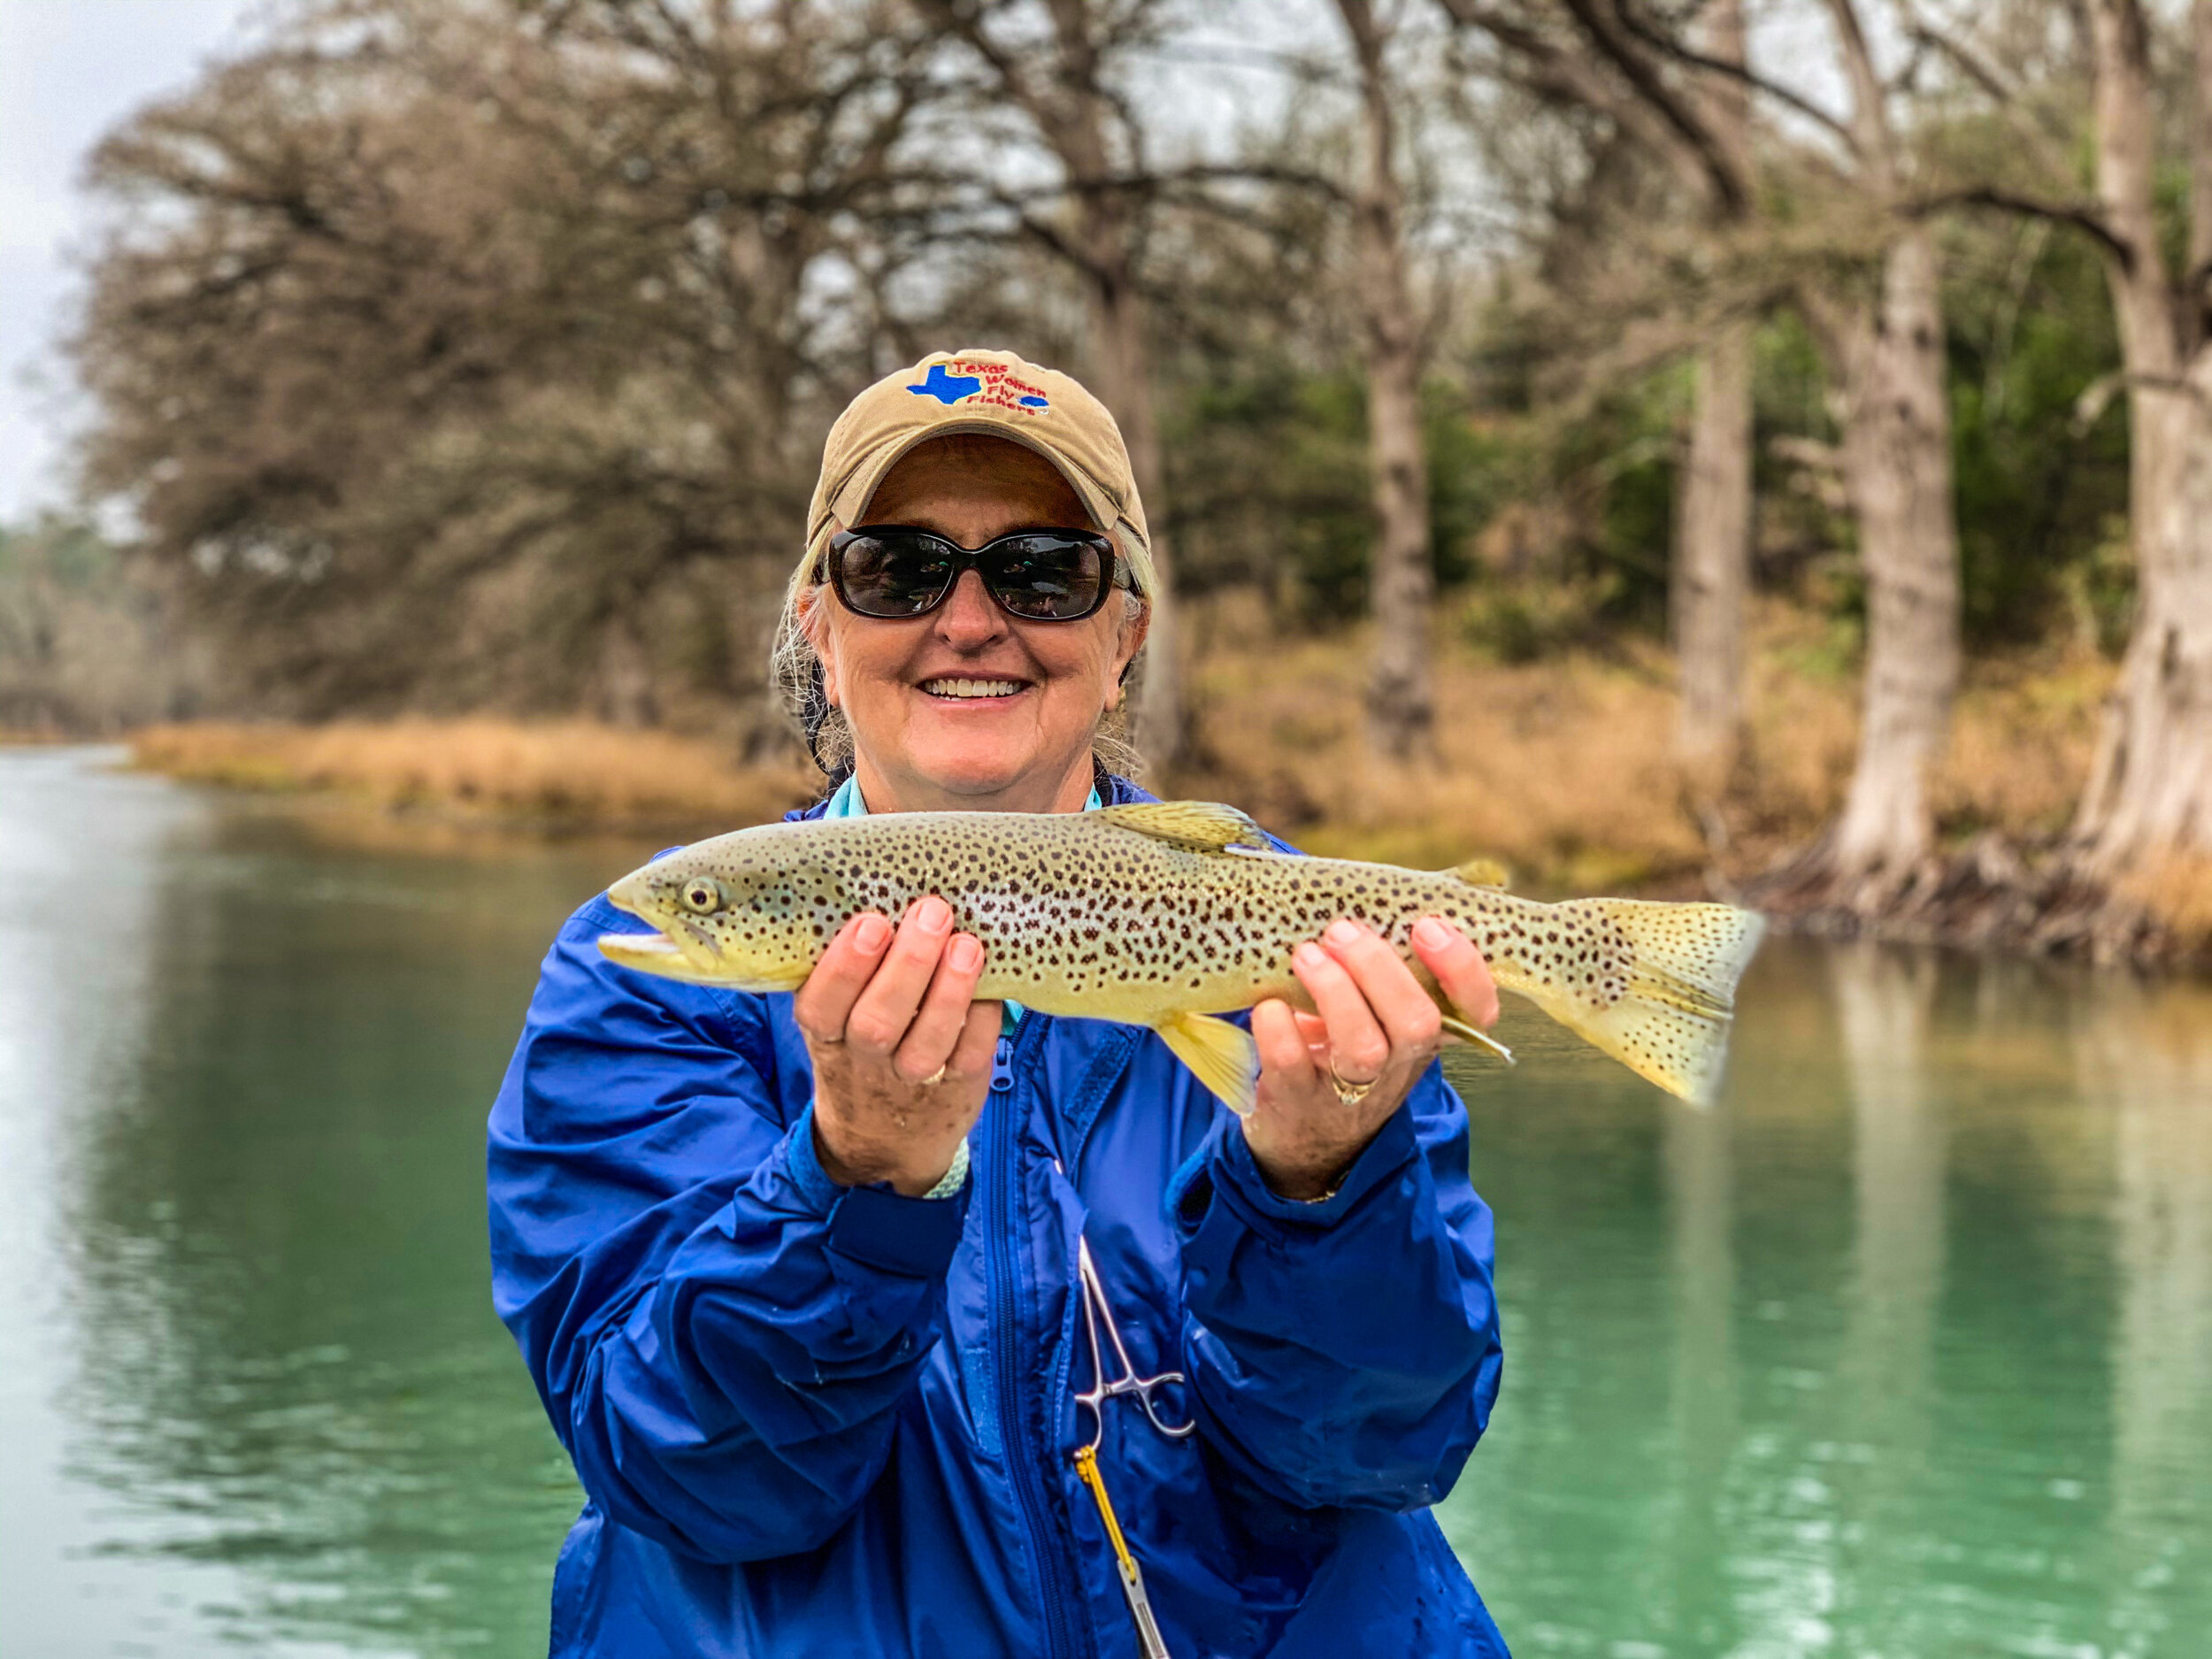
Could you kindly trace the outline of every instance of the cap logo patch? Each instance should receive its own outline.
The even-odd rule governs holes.
[[[957,360],[932,364],[924,382],[906,387],[912,395],[933,397],[949,406],[977,399],[988,405],[1033,411],[1050,407],[1042,388],[1017,378],[1004,365],[983,360]]]

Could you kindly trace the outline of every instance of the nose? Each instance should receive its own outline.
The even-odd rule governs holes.
[[[960,572],[954,590],[936,613],[938,633],[941,640],[956,649],[970,652],[991,642],[1007,632],[1005,614],[986,590],[979,572],[971,568]]]

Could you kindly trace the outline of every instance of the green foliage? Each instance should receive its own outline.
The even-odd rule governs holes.
[[[2108,640],[2124,635],[2131,585],[2107,553],[2112,521],[2126,513],[2128,486],[2125,398],[2115,394],[2092,420],[2077,418],[2083,395],[2119,363],[2111,310],[2095,257],[2078,238],[2040,235],[2032,227],[2009,230],[2007,239],[2034,238],[1994,283],[1966,260],[1947,295],[1955,486],[1962,559],[1962,626],[1969,644],[1985,647],[2035,638],[2079,606],[2088,606],[2093,634]]]
[[[1499,580],[1479,587],[1468,599],[1459,616],[1460,636],[1479,653],[1506,665],[1523,665],[1554,657],[1571,648],[1589,645],[1603,635],[1605,615],[1617,602],[1622,583],[1617,576],[1609,575],[1560,580]]]
[[[1261,586],[1309,626],[1347,620],[1365,611],[1374,519],[1367,464],[1364,379],[1356,364],[1319,371],[1302,368],[1283,354],[1211,362],[1205,375],[1171,388],[1163,413],[1172,516],[1168,524],[1185,589],[1196,593],[1241,583]],[[1440,585],[1463,584],[1474,572],[1473,540],[1506,497],[1507,449],[1473,418],[1461,389],[1439,378],[1424,388],[1424,436],[1428,465],[1432,546]]]

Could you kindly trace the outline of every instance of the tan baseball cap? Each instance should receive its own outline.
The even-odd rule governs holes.
[[[1099,400],[1069,375],[1029,363],[1012,352],[973,349],[931,353],[912,367],[887,377],[859,394],[834,423],[826,442],[821,474],[809,511],[807,548],[792,581],[795,589],[812,582],[834,526],[859,524],[877,488],[898,460],[923,441],[959,433],[1001,436],[1025,445],[1051,461],[1084,502],[1095,525],[1113,535],[1130,567],[1134,591],[1149,601],[1156,591],[1146,520],[1124,442],[1112,416]]]

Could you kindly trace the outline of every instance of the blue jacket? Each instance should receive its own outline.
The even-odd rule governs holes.
[[[555,941],[489,1123],[488,1189],[495,1295],[589,1498],[554,1571],[552,1655],[1120,1659],[1137,1651],[1106,1536],[1070,1459],[1090,1429],[1071,1395],[1092,1381],[1075,1272],[1078,1234],[1087,1236],[1140,1373],[1181,1369],[1196,1434],[1171,1441],[1127,1399],[1108,1401],[1101,1464],[1173,1655],[1504,1655],[1504,1644],[1427,1509],[1448,1493],[1485,1425],[1501,1377],[1489,1211],[1470,1187],[1465,1110],[1433,1066],[1326,1202],[1283,1201],[1261,1180],[1236,1123],[1148,1031],[1030,1013],[1004,1041],[964,1190],[937,1201],[832,1183],[812,1150],[810,1065],[787,996],[729,993],[618,970],[594,948],[597,935],[639,926],[600,896],[579,910]],[[1115,800],[1151,798],[1115,779]]]

